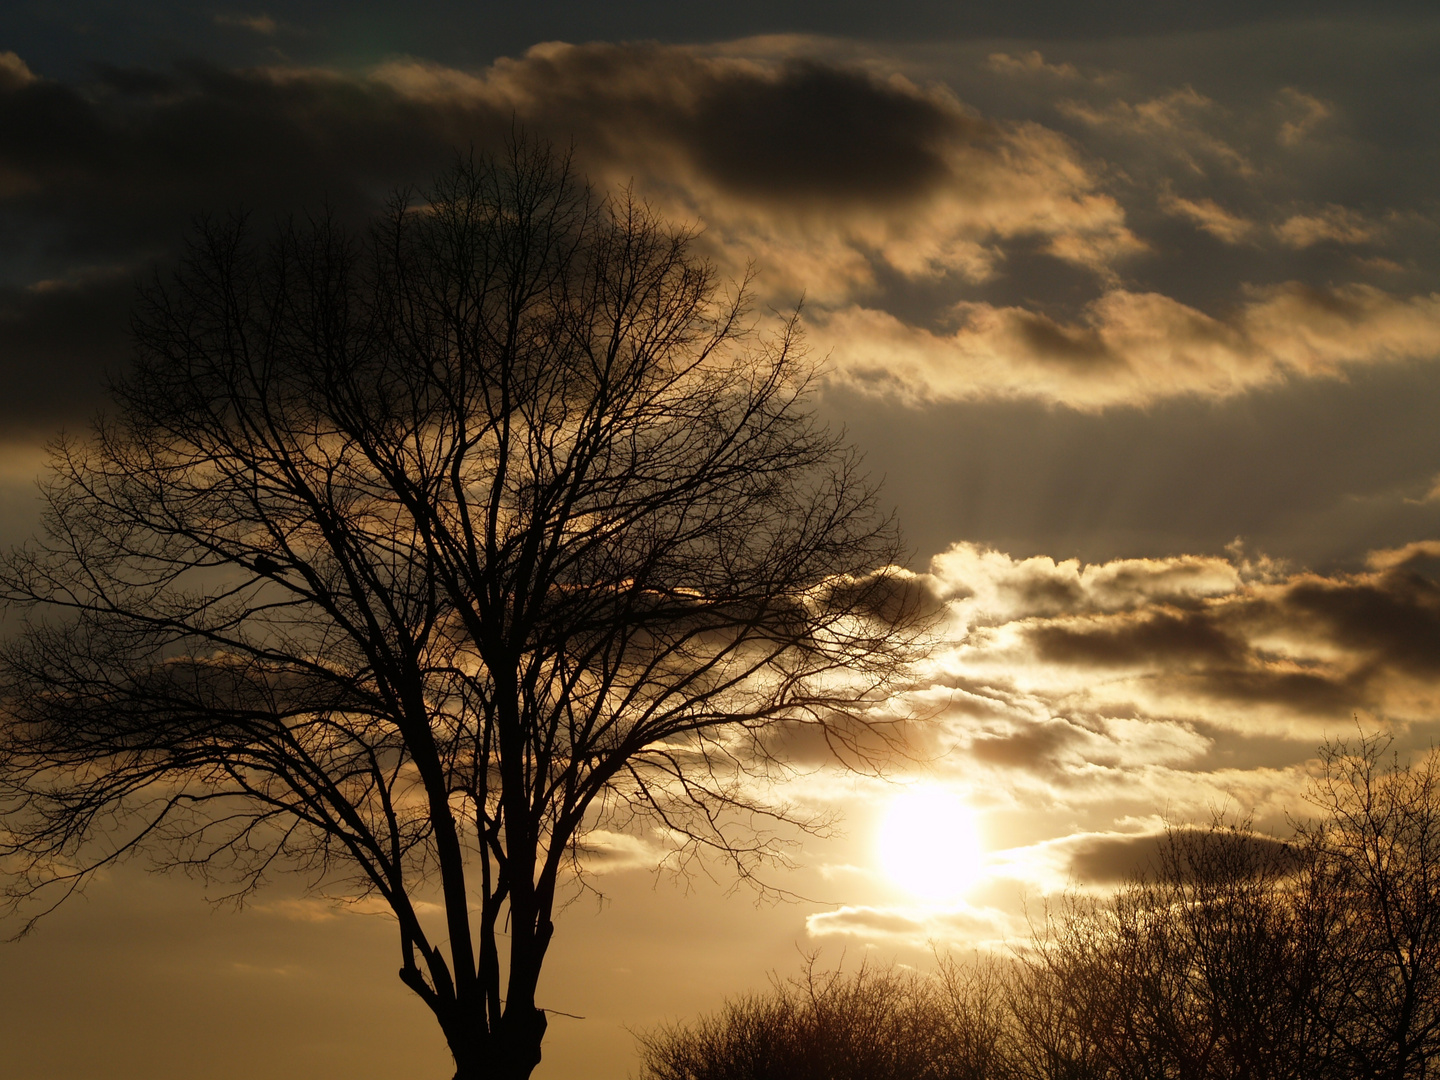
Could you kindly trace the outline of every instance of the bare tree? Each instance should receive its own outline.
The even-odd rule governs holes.
[[[1393,1080],[1435,1076],[1440,1068],[1440,757],[1433,752],[1408,766],[1387,755],[1391,741],[1387,736],[1361,734],[1354,742],[1334,741],[1320,747],[1321,769],[1310,798],[1324,816],[1301,831],[1314,856],[1313,883],[1315,922],[1325,925],[1328,945],[1319,980],[1320,1015],[1349,1076]]]
[[[0,751],[0,854],[12,869],[10,899],[52,906],[98,867],[142,847],[166,864],[228,877],[240,897],[282,864],[307,870],[312,886],[379,894],[398,920],[402,980],[434,1011],[462,1077],[526,1078],[539,1060],[546,1019],[534,996],[564,890],[581,872],[588,831],[651,824],[683,845],[717,848],[745,875],[774,848],[770,834],[741,826],[771,808],[756,778],[782,765],[789,727],[812,724],[842,753],[858,750],[925,619],[896,564],[898,539],[842,440],[815,421],[806,401],[813,377],[792,318],[768,338],[752,331],[743,287],[727,292],[688,240],[627,195],[597,200],[550,149],[519,139],[499,161],[460,162],[414,205],[400,198],[368,234],[354,237],[326,218],[284,227],[267,244],[253,241],[243,223],[205,223],[177,272],[147,290],[135,314],[136,363],[116,389],[118,409],[85,440],[58,443],[47,483],[45,535],[7,558],[0,589],[25,631],[5,646]],[[440,926],[423,919],[416,899],[436,887],[444,906]]]
[[[1153,866],[1106,899],[1073,896],[1050,918],[1027,950],[1011,984],[1011,1010],[1021,1034],[1017,1041],[1024,1075],[1040,1078],[1105,1077],[1120,1080],[1199,1080],[1212,1077],[1293,1080],[1331,1075],[1311,1008],[1317,947],[1296,893],[1297,857],[1291,848],[1254,833],[1246,822],[1213,821],[1208,829],[1169,828]]]

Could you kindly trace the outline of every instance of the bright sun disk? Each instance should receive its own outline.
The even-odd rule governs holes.
[[[914,895],[931,900],[949,900],[957,897],[977,882],[983,865],[975,811],[957,795],[944,789],[928,786],[912,788],[893,798],[881,826],[878,838],[880,864],[891,881]]]

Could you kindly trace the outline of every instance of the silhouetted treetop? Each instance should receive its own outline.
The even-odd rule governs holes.
[[[397,197],[368,233],[353,235],[325,216],[285,223],[264,239],[243,219],[204,220],[178,269],[146,289],[135,313],[136,360],[90,437],[57,442],[47,483],[45,534],[6,559],[0,589],[26,630],[5,646],[0,791],[15,900],[69,891],[97,867],[141,844],[163,862],[228,876],[242,895],[282,864],[308,870],[313,883],[373,891],[396,913],[405,981],[435,1011],[463,1076],[526,1076],[538,1060],[545,1015],[533,998],[561,888],[591,828],[659,826],[674,842],[718,848],[746,875],[772,850],[768,835],[734,825],[770,808],[755,780],[777,767],[774,725],[812,724],[841,751],[874,744],[875,713],[925,629],[925,612],[897,568],[898,538],[843,440],[815,420],[807,401],[814,379],[795,317],[760,332],[743,283],[727,287],[676,230],[627,193],[599,198],[548,148],[519,138],[500,159],[462,159],[419,198]],[[415,900],[433,882],[443,895],[443,926],[426,921]]]

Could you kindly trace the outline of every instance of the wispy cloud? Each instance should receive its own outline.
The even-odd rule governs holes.
[[[1325,121],[1333,115],[1333,106],[1325,101],[1292,87],[1285,87],[1280,91],[1278,102],[1287,115],[1280,125],[1277,136],[1278,142],[1288,148],[1298,147]]]
[[[1160,206],[1166,213],[1189,220],[1199,228],[1225,243],[1238,244],[1250,238],[1256,230],[1255,223],[1220,206],[1215,200],[1206,197],[1192,198],[1181,197],[1168,189],[1161,193]]]
[[[1276,226],[1275,231],[1280,240],[1288,246],[1301,249],[1326,241],[1344,244],[1360,244],[1374,241],[1381,234],[1381,226],[1358,212],[1342,206],[1330,205],[1316,212],[1290,216]]]

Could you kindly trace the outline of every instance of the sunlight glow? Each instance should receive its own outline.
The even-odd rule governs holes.
[[[980,877],[983,861],[975,812],[957,794],[934,786],[919,786],[907,789],[892,800],[878,833],[879,861],[887,876],[897,885],[920,898],[937,901],[955,899],[975,884]]]

